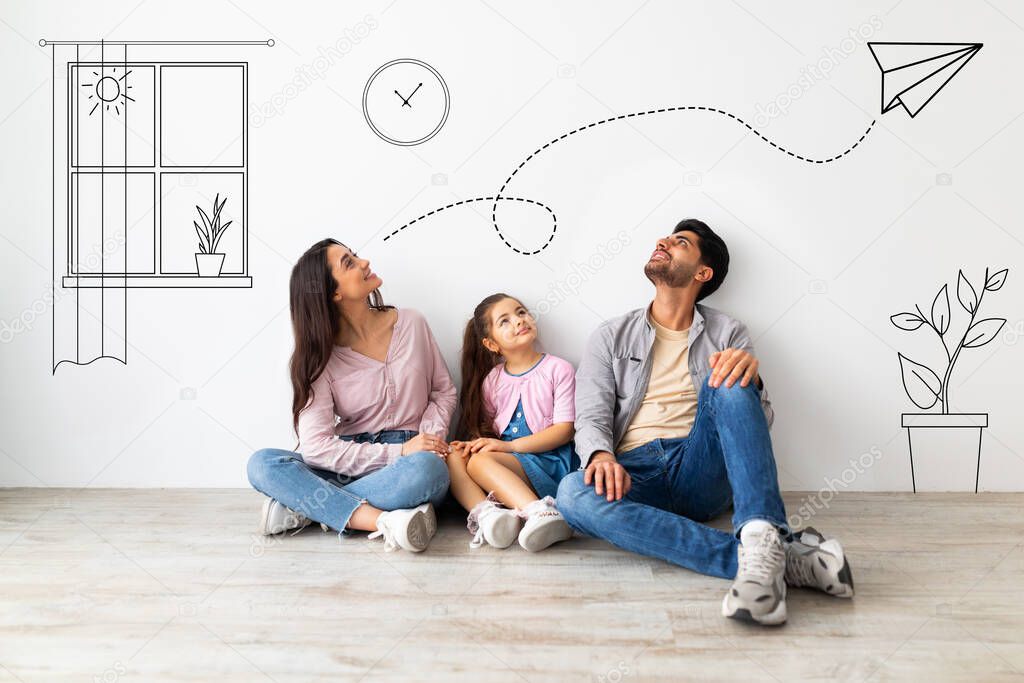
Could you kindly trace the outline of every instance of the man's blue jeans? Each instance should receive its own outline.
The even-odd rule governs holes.
[[[573,472],[560,482],[556,506],[572,527],[586,534],[606,540],[623,549],[662,559],[701,573],[730,579],[736,576],[739,529],[750,519],[765,519],[781,530],[784,539],[791,539],[779,487],[767,422],[760,404],[759,390],[752,384],[741,388],[738,382],[731,387],[712,387],[706,383],[700,391],[695,422],[688,437],[657,439],[616,456],[631,478],[632,488],[621,500],[609,502],[605,495],[596,495],[594,486],[584,484],[584,471]],[[733,504],[733,534],[701,524],[726,511]]]
[[[300,453],[270,448],[257,451],[250,458],[248,465],[248,479],[255,489],[313,520],[343,532],[353,512],[364,502],[384,511],[412,508],[429,501],[437,506],[444,500],[449,486],[448,466],[437,454],[425,451],[416,452],[399,458],[386,467],[358,478],[353,478],[330,471],[311,467],[304,462]],[[338,437],[359,442],[390,443],[404,443],[415,436],[417,432],[394,430]]]

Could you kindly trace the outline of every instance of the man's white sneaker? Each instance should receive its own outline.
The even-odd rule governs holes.
[[[544,498],[533,502],[521,511],[521,515],[527,519],[518,537],[519,544],[526,550],[530,552],[536,552],[544,549],[555,543],[570,539],[573,533],[571,528],[556,508],[554,499],[549,495]]]
[[[480,547],[485,543],[497,548],[502,549],[509,547],[516,539],[520,529],[522,521],[515,511],[501,505],[492,493],[472,509],[467,518],[467,526],[474,535],[469,546],[474,549]]]
[[[813,526],[805,529],[794,533],[794,540],[786,547],[786,557],[785,580],[789,586],[814,588],[834,596],[844,598],[852,598],[854,593],[854,584],[850,567],[841,545],[838,539],[825,539]]]
[[[377,520],[377,530],[368,535],[368,539],[382,537],[387,551],[392,551],[398,548],[413,552],[421,552],[426,549],[432,537],[428,524],[428,515],[420,508],[415,508],[381,512]]]
[[[786,583],[784,579],[786,560],[786,552],[777,529],[772,527],[752,536],[750,544],[741,544],[738,548],[738,569],[736,579],[723,599],[722,616],[768,625],[780,625],[786,621],[787,615],[785,599],[786,595]]]
[[[264,535],[272,535],[293,530],[301,530],[312,522],[302,514],[287,507],[275,500],[268,497],[263,503],[258,531]]]

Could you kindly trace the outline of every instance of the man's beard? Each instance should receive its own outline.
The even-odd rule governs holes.
[[[650,281],[657,286],[661,284],[671,287],[685,287],[692,281],[699,265],[687,266],[673,266],[671,259],[660,261],[650,261],[645,265],[644,272]]]

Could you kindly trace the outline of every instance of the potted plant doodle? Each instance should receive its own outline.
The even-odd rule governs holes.
[[[998,291],[1004,284],[1009,270],[1004,269],[990,275],[986,268],[983,287],[978,291],[959,270],[956,292],[959,303],[970,317],[959,340],[950,330],[951,314],[948,286],[944,284],[932,302],[930,315],[926,315],[917,304],[914,312],[903,312],[890,316],[891,322],[901,330],[912,331],[925,327],[937,335],[945,355],[945,368],[941,377],[929,367],[898,353],[903,383],[907,396],[920,409],[929,410],[938,404],[939,412],[902,414],[902,426],[907,428],[913,491],[919,487],[932,490],[969,490],[970,474],[974,476],[974,492],[978,490],[982,431],[988,424],[988,413],[950,413],[950,386],[954,368],[964,349],[973,349],[986,345],[996,338],[1007,321],[1002,318],[977,318],[985,293]],[[918,456],[917,471],[915,476],[915,450]]]
[[[195,253],[198,276],[205,277],[215,277],[220,276],[225,254],[216,252],[219,242],[224,233],[233,221],[229,221],[222,224],[223,209],[227,199],[219,200],[219,192],[214,201],[212,209],[212,217],[205,212],[200,206],[195,205],[202,221],[202,226],[195,220],[194,225],[199,238],[199,252]]]

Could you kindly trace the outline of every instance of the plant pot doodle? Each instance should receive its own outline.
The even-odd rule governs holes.
[[[916,304],[914,312],[901,312],[889,317],[894,326],[907,332],[926,327],[937,335],[946,356],[946,365],[941,377],[929,367],[898,353],[904,389],[912,402],[922,410],[930,410],[938,403],[939,412],[902,414],[902,426],[907,428],[913,492],[921,485],[923,490],[969,490],[968,483],[973,472],[974,492],[978,490],[983,429],[988,426],[988,413],[950,413],[949,386],[954,368],[963,350],[984,346],[996,338],[1007,321],[1003,318],[977,318],[985,293],[999,291],[1005,282],[1009,269],[1002,269],[990,275],[986,268],[980,293],[959,270],[956,291],[958,302],[970,317],[962,335],[957,342],[954,335],[947,339],[950,329],[951,313],[948,286],[944,284],[933,300],[928,316]],[[915,448],[918,456],[915,469]]]
[[[218,193],[213,202],[212,217],[205,212],[199,205],[195,206],[202,221],[202,227],[197,221],[193,221],[199,240],[198,244],[200,251],[195,254],[198,275],[202,277],[216,277],[220,276],[225,254],[216,251],[219,242],[224,233],[233,221],[221,222],[223,208],[227,201],[227,196],[221,201]]]

